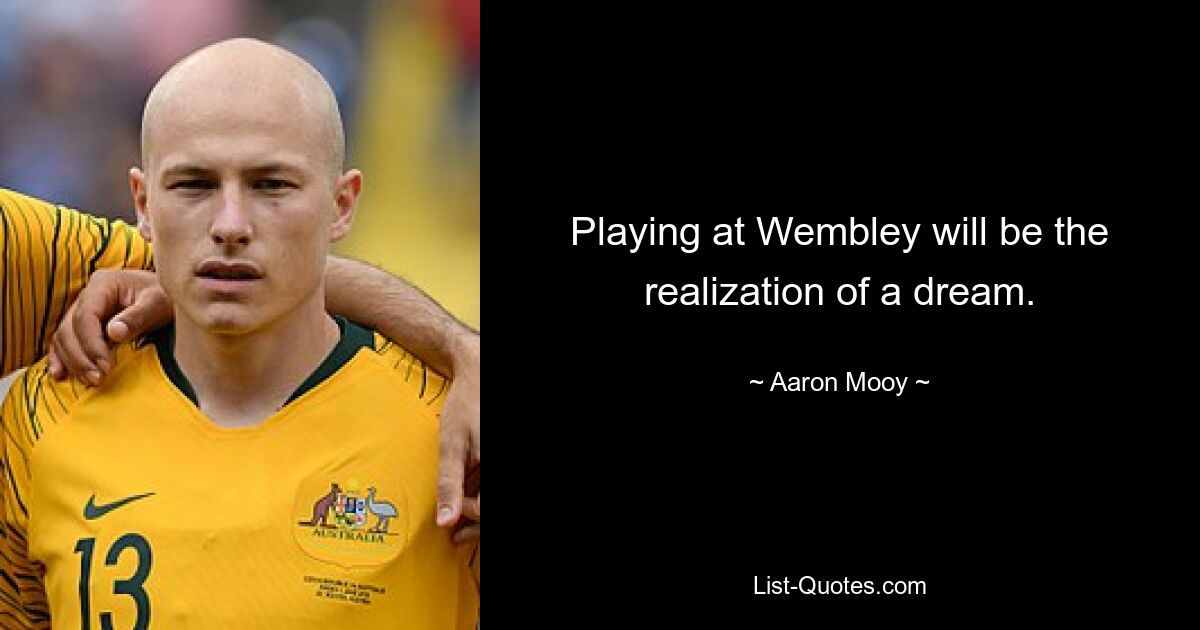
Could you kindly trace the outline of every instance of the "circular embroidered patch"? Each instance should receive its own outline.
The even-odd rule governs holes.
[[[384,563],[396,557],[407,542],[410,530],[406,498],[395,485],[386,485],[375,479],[345,475],[313,475],[300,484],[293,507],[293,531],[298,543],[305,552],[317,559],[344,567],[367,566]]]

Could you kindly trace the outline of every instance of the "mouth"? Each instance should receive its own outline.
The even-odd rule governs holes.
[[[263,275],[257,266],[247,262],[210,260],[203,263],[196,269],[196,277],[224,285],[231,283],[244,283],[262,279]]]

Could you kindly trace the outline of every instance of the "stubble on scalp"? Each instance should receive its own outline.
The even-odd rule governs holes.
[[[305,116],[306,126],[315,133],[321,154],[335,179],[344,170],[345,136],[337,100],[330,86],[316,69],[303,59],[278,46],[250,38],[239,38],[219,42],[198,50],[176,64],[161,77],[148,96],[143,113],[141,133],[142,167],[149,173],[154,167],[156,138],[173,114],[186,111],[200,99],[233,99],[257,96],[269,100],[273,116]]]

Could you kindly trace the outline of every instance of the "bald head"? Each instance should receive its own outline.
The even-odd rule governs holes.
[[[153,170],[162,136],[177,129],[204,128],[224,125],[232,132],[252,133],[262,130],[290,127],[287,132],[299,134],[312,158],[336,177],[343,167],[345,149],[344,132],[336,99],[329,85],[315,68],[299,57],[280,47],[253,39],[239,38],[216,43],[191,54],[167,71],[151,91],[144,108],[141,138],[143,167]]]

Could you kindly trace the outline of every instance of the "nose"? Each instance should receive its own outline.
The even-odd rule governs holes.
[[[226,191],[221,197],[221,205],[213,219],[211,227],[211,236],[215,244],[224,246],[248,244],[254,235],[245,196],[235,186],[233,190]]]

